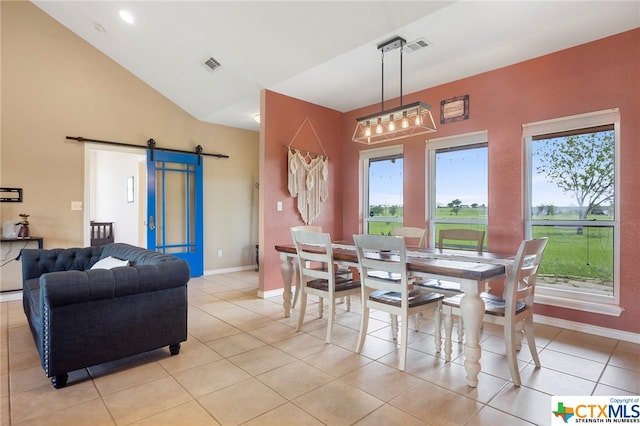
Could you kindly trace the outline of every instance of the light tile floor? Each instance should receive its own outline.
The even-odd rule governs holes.
[[[519,354],[523,386],[516,388],[510,383],[500,326],[485,324],[482,333],[483,353],[479,387],[466,387],[460,345],[454,345],[454,360],[448,364],[434,351],[433,322],[425,316],[419,332],[411,331],[406,373],[397,370],[397,350],[390,337],[390,324],[386,314],[374,313],[362,355],[354,354],[359,325],[360,300],[354,297],[350,313],[340,304],[331,345],[323,344],[326,321],[314,318],[318,306],[310,306],[302,332],[295,332],[298,311],[284,319],[281,298],[265,299],[256,298],[257,274],[251,271],[194,278],[189,285],[188,339],[178,356],[170,357],[166,348],[70,373],[69,386],[56,391],[45,377],[19,300],[0,303],[0,424],[5,425],[259,425],[484,425],[549,424],[552,395],[640,395],[640,345],[543,325],[536,325],[537,344],[543,367],[535,370],[526,347]]]

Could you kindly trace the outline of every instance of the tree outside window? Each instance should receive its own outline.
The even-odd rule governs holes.
[[[530,211],[533,237],[549,236],[549,242],[539,271],[539,285],[609,296],[613,296],[614,260],[615,132],[612,125],[606,125],[532,137],[531,162],[531,207]]]

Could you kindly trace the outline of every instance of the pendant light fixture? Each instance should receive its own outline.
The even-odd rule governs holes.
[[[381,112],[362,117],[356,119],[357,122],[352,141],[365,144],[376,144],[437,131],[431,111],[431,106],[420,101],[402,105],[402,92],[403,50],[406,40],[400,37],[396,37],[377,46],[377,49],[381,51],[382,77],[382,91]],[[400,48],[400,107],[384,110],[384,56],[386,52]]]

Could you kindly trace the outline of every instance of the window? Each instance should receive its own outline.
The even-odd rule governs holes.
[[[389,235],[393,228],[402,226],[403,222],[403,147],[400,145],[391,147],[361,151],[360,156],[363,166],[363,178],[364,198],[363,215],[364,233]]]
[[[440,229],[463,228],[487,231],[488,185],[488,161],[487,132],[483,131],[464,135],[434,139],[427,141],[427,189],[429,193],[426,198],[429,204],[429,227],[430,245],[434,246]],[[470,245],[460,248],[476,249]],[[485,248],[487,243],[487,238],[485,233]]]
[[[524,125],[523,130],[527,156],[526,187],[526,238],[548,237],[549,241],[538,274],[537,302],[614,315],[619,315],[617,283],[618,245],[617,198],[617,155],[619,118],[617,109]]]

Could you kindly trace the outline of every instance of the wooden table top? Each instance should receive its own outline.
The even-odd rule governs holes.
[[[479,253],[472,251],[437,249],[415,249],[407,251],[407,262],[409,271],[429,274],[449,276],[454,278],[478,280],[486,280],[505,275],[505,266],[513,260],[513,256],[486,252]],[[335,244],[333,248],[334,260],[349,263],[357,264],[358,262],[355,246],[347,244]],[[297,254],[294,244],[275,245],[276,251],[293,255]],[[398,260],[398,256],[388,253],[373,252],[366,255],[373,258]]]

